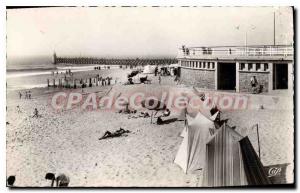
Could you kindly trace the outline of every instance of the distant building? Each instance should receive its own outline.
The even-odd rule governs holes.
[[[251,77],[255,76],[259,84],[262,88],[262,92],[268,92],[279,89],[284,89],[293,90],[293,79],[294,51],[293,46],[287,45],[279,45],[273,46],[260,45],[256,46],[230,46],[208,47],[181,47],[177,56],[178,63],[180,66],[181,81],[185,84],[203,88],[219,90],[230,90],[238,92],[251,92]]]

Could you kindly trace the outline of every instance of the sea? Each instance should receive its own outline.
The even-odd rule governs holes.
[[[51,57],[43,56],[37,57],[16,57],[7,59],[6,70],[6,82],[7,90],[19,90],[36,88],[47,87],[46,81],[42,76],[49,75],[53,73],[57,73],[65,72],[70,69],[72,72],[93,71],[95,66],[101,66],[102,68],[110,65],[102,65],[80,64],[82,65],[74,64],[59,64],[53,65]],[[120,68],[115,65],[110,67],[111,69],[116,68]]]

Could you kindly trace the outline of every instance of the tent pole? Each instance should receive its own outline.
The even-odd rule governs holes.
[[[152,124],[153,112],[152,110],[151,117],[151,124]]]
[[[258,146],[259,159],[260,157],[261,159],[260,148],[260,143],[259,134],[258,123],[256,124],[257,132]]]

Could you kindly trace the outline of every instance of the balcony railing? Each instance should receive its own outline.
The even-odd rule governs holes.
[[[249,59],[276,59],[280,58],[285,59],[292,60],[294,52],[293,46],[289,45],[285,45],[269,46],[262,45],[260,46],[240,46],[206,47],[184,47],[180,48],[177,58],[196,58],[211,59],[215,58],[224,59],[240,59],[238,58]]]

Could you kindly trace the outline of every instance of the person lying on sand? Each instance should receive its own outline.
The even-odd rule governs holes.
[[[106,131],[104,135],[100,138],[98,139],[100,140],[108,138],[119,137],[123,134],[127,133],[131,133],[130,132],[129,130],[125,130],[122,128],[120,128],[120,129],[112,133],[110,131]]]
[[[128,119],[135,118],[146,118],[150,117],[149,113],[147,112],[140,112],[140,114],[138,115],[131,115],[133,116],[129,115],[128,118]]]
[[[166,117],[170,116],[171,112],[167,107],[162,114],[157,111],[154,115],[154,119],[158,113],[161,114],[157,117]]]

